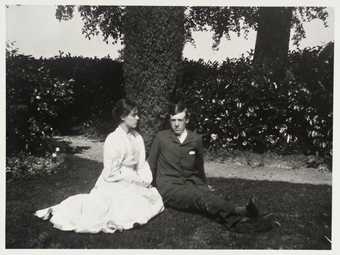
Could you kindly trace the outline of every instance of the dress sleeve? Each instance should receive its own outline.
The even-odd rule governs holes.
[[[104,157],[103,164],[104,162],[104,167],[102,175],[105,181],[111,182],[120,181],[123,177],[121,169],[122,167],[122,163],[124,159],[124,153],[121,148],[123,147],[121,145],[120,147],[120,142],[117,136],[108,136],[105,141],[104,144]]]

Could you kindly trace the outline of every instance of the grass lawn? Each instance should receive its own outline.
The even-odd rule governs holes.
[[[250,194],[255,194],[260,208],[274,213],[279,219],[281,227],[265,233],[255,235],[231,233],[227,231],[219,224],[202,216],[168,209],[145,225],[132,230],[110,234],[79,234],[71,232],[64,232],[53,228],[51,223],[41,220],[33,215],[34,211],[57,203],[71,195],[79,193],[87,193],[93,186],[102,168],[102,164],[97,162],[68,155],[65,161],[56,174],[50,176],[10,182],[6,185],[6,248],[101,248],[105,249],[114,248],[149,249],[184,249],[188,248],[211,249],[331,249],[330,244],[324,236],[331,238],[331,187],[324,185],[292,184],[283,182],[253,181],[237,179],[209,179],[209,183],[215,187],[217,193],[229,198],[233,202],[237,204],[245,204]]]

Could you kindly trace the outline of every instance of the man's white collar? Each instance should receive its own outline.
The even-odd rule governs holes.
[[[188,133],[186,129],[185,129],[180,136],[177,137],[181,144],[183,143],[186,138]]]

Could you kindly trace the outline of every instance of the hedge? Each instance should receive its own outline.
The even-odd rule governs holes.
[[[181,80],[167,69],[166,64],[159,66],[169,71],[165,77],[153,77],[153,82],[143,89],[144,81],[140,77],[140,88],[134,95],[145,102],[143,110],[144,121],[151,122],[162,117],[164,109],[156,104],[156,100],[152,100],[157,94],[149,92],[151,85],[161,93],[158,81],[172,80],[171,88],[177,87],[176,93],[186,101],[192,110],[193,114],[190,124],[193,129],[203,134],[205,145],[211,148],[252,150],[257,152],[276,151],[282,153],[303,152],[307,154],[316,153],[326,156],[332,156],[333,92],[333,54],[324,54],[324,48],[314,47],[289,53],[289,68],[284,79],[278,80],[275,74],[252,65],[252,55],[235,59],[226,59],[223,63],[183,60],[182,67],[178,71],[184,73]],[[33,151],[43,147],[42,142],[59,130],[70,127],[92,118],[107,120],[111,118],[111,109],[117,99],[125,96],[122,63],[108,58],[97,59],[62,55],[48,59],[38,59],[8,51],[6,55],[6,66],[7,98],[6,103],[7,131],[6,135],[8,151],[22,150]],[[151,140],[154,134],[141,131],[146,140]],[[131,92],[136,80],[131,78],[129,88]],[[130,67],[137,72],[139,67],[130,63]],[[156,69],[157,58],[153,56]],[[169,91],[161,96],[166,98]]]

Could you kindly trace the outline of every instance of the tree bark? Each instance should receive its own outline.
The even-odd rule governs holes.
[[[276,69],[280,72],[284,71],[286,66],[288,55],[290,35],[291,24],[292,14],[292,9],[289,7],[261,7],[259,11],[259,18],[257,35],[255,48],[254,61],[253,63],[256,65],[260,65],[266,68]]]

